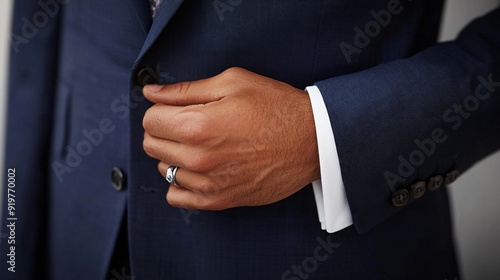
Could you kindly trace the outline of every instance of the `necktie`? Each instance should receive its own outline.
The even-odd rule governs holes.
[[[151,5],[151,9],[152,17],[154,18],[159,7],[162,1],[163,0],[149,0]]]

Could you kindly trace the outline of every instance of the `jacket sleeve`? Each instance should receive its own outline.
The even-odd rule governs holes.
[[[436,45],[406,59],[397,60],[363,71],[321,81],[316,83],[322,94],[329,114],[335,136],[346,193],[354,224],[359,232],[366,232],[410,203],[417,203],[422,194],[429,196],[441,186],[452,182],[459,172],[463,172],[476,162],[500,148],[500,9],[496,10],[470,23],[461,33],[456,40]]]
[[[14,177],[14,184],[7,185],[7,178],[3,184],[4,188],[1,249],[2,261],[0,265],[0,279],[44,279],[46,238],[45,233],[48,198],[47,182],[49,173],[47,165],[49,156],[54,87],[57,70],[57,63],[59,24],[63,7],[60,3],[69,1],[46,1],[16,0],[13,13],[8,92],[5,170],[9,170],[9,177]],[[7,193],[16,201],[8,206]],[[15,257],[8,257],[8,263],[4,257],[8,254],[15,254]],[[14,222],[15,227],[6,227],[10,222]],[[6,221],[10,217],[16,217],[15,221]],[[14,266],[15,273],[7,269]],[[8,237],[15,236],[14,241]]]

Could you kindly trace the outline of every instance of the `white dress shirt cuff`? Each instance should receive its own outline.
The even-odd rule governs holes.
[[[315,123],[320,164],[320,179],[312,183],[320,222],[323,229],[330,233],[336,232],[352,224],[352,217],[350,211],[341,174],[340,164],[335,142],[333,131],[327,109],[320,91],[317,86],[310,86],[306,88],[310,98]]]

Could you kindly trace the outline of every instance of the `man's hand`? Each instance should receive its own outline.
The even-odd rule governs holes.
[[[149,85],[144,88],[144,94],[148,100],[156,104],[146,112],[143,122],[145,133],[143,146],[148,155],[159,160],[158,169],[164,178],[167,168],[172,165],[179,167],[176,177],[178,186],[171,185],[166,196],[168,201],[172,206],[190,209],[219,210],[241,206],[254,206],[270,204],[288,197],[319,177],[319,162],[314,121],[308,94],[303,91],[281,82],[238,68],[231,68],[216,76],[208,79],[162,86]]]

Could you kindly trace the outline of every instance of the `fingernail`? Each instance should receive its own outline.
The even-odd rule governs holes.
[[[153,84],[151,84],[146,86],[146,90],[152,92],[156,92],[160,91],[163,87],[163,85]]]

